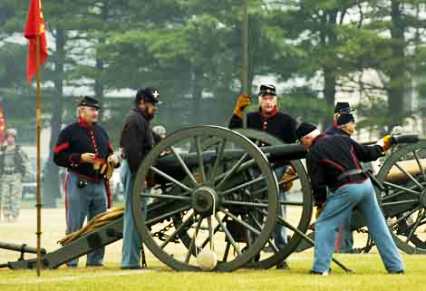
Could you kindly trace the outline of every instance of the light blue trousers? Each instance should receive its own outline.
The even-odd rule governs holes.
[[[77,186],[79,178],[77,174],[70,172],[68,174],[66,200],[67,205],[66,216],[67,227],[66,232],[70,233],[81,229],[84,223],[85,219],[90,220],[98,214],[106,211],[107,207],[107,199],[105,186],[104,182],[96,183],[87,180],[87,184],[82,189]],[[99,265],[103,264],[104,250],[103,246],[102,248],[95,250],[87,255],[87,261],[86,265]],[[75,267],[78,263],[78,259],[67,262],[67,266]]]
[[[339,188],[327,198],[324,209],[315,224],[315,246],[313,271],[320,272],[325,272],[329,270],[332,256],[334,249],[337,231],[340,225],[347,223],[352,214],[353,207],[357,206],[366,220],[369,232],[375,242],[385,267],[387,271],[392,272],[403,270],[403,264],[399,253],[388,228],[383,215],[377,201],[374,189],[369,178],[365,182],[358,184],[348,184]]]
[[[132,209],[132,202],[133,188],[135,179],[135,175],[132,174],[126,160],[123,160],[122,164],[121,173],[121,177],[124,188],[125,207],[123,219],[123,237],[122,252],[121,267],[128,268],[136,267],[140,267],[141,255],[141,241],[135,226],[133,218]]]

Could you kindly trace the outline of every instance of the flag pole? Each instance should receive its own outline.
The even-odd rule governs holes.
[[[241,51],[242,55],[241,79],[242,87],[242,94],[249,94],[248,81],[249,62],[248,51],[248,5],[247,0],[243,0],[243,13],[241,23],[241,37],[242,47]],[[242,116],[243,122],[243,128],[247,128],[247,117],[244,111]]]
[[[37,276],[40,277],[41,273],[41,209],[42,206],[41,201],[41,184],[40,186],[41,178],[41,167],[40,152],[41,130],[41,102],[40,71],[40,36],[38,33],[36,36],[36,100],[35,104],[36,110],[36,201],[37,223],[37,228],[36,233],[37,239],[37,243],[36,247],[37,251]]]

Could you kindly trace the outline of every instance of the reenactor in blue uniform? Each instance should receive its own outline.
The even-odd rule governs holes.
[[[71,124],[64,128],[60,133],[54,152],[54,162],[59,166],[67,168],[68,172],[66,180],[66,198],[65,196],[67,233],[69,233],[79,230],[83,225],[85,219],[90,220],[98,214],[106,211],[107,207],[111,205],[111,196],[109,191],[108,182],[105,176],[108,163],[116,167],[119,165],[119,157],[113,154],[113,149],[106,131],[102,127],[97,124],[98,120],[99,103],[96,99],[89,97],[83,97],[78,106],[78,121]],[[100,248],[88,254],[86,266],[103,266],[104,248]],[[76,267],[78,263],[78,259],[67,262],[67,266]]]
[[[315,126],[307,123],[302,123],[297,130],[297,136],[308,152],[306,157],[307,167],[311,182],[315,203],[320,214],[315,223],[315,239],[314,262],[311,274],[328,275],[338,228],[352,215],[353,208],[357,207],[365,218],[369,232],[375,242],[386,269],[390,273],[403,273],[404,269],[402,261],[377,201],[374,188],[370,180],[361,168],[360,163],[374,160],[382,156],[384,151],[388,150],[390,146],[390,139],[382,139],[374,146],[362,146],[347,136],[341,135],[325,135],[320,133]],[[327,187],[330,192],[327,196]]]
[[[340,133],[340,127],[337,123],[337,120],[341,114],[351,114],[351,108],[349,103],[347,102],[337,102],[335,106],[332,123],[332,126],[325,130],[324,133],[328,135],[332,135],[335,134]]]
[[[355,121],[354,117],[351,113],[350,114],[351,110],[348,103],[344,102],[340,102],[336,104],[336,108],[333,120],[333,126],[326,130],[324,134],[331,135],[336,135],[338,134],[350,137],[354,134],[355,130]],[[349,219],[344,225],[340,226],[339,231],[336,242],[336,251],[342,253],[354,253],[353,244],[353,233],[351,227],[351,220]]]
[[[152,88],[138,89],[134,103],[134,107],[128,114],[121,133],[120,142],[120,147],[122,151],[123,162],[121,175],[125,191],[125,207],[124,218],[123,241],[121,267],[123,269],[141,269],[140,260],[141,256],[140,253],[142,248],[141,241],[135,227],[132,214],[132,195],[136,172],[144,158],[153,146],[154,142],[153,133],[150,126],[150,121],[153,119],[157,109],[156,105],[159,101],[159,91]]]

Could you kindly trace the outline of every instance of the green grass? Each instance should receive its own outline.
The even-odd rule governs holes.
[[[243,270],[231,273],[201,273],[175,272],[163,266],[157,261],[151,262],[150,267],[147,271],[123,271],[115,264],[108,264],[103,268],[90,269],[83,267],[75,269],[61,268],[57,270],[43,271],[39,280],[34,271],[18,271],[0,270],[0,291],[11,290],[104,290],[108,291],[117,290],[121,291],[128,290],[195,290],[230,290],[234,291],[245,290],[354,290],[358,291],[367,290],[400,290],[409,291],[426,290],[426,257],[421,255],[411,256],[404,255],[406,270],[406,275],[388,275],[385,271],[377,254],[361,255],[341,255],[337,257],[356,272],[347,275],[335,266],[331,275],[327,277],[315,276],[307,274],[312,262],[311,254],[306,253],[295,255],[289,259],[290,270],[278,270],[274,269],[261,271]]]

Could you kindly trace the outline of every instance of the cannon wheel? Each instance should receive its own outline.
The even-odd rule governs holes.
[[[409,254],[416,254],[414,253],[426,254],[426,166],[426,141],[420,141],[419,143],[402,146],[387,158],[376,177],[381,182],[384,187],[385,191],[377,190],[378,196],[383,212],[393,236],[395,242],[399,249]],[[404,179],[396,182],[389,181],[387,177],[391,171],[398,171]],[[419,169],[413,173],[408,171],[404,165],[407,161]]]
[[[293,209],[295,213],[290,221],[285,217],[279,215],[281,218],[296,226],[300,230],[305,233],[308,229],[311,220],[313,204],[311,187],[307,173],[301,161],[295,160],[290,162],[291,165],[296,172],[298,179],[292,182],[295,184],[299,184],[295,187],[300,187],[302,194],[301,200],[281,202],[281,205]],[[272,244],[273,240],[273,235],[270,241],[267,242],[266,248],[262,249],[259,260],[252,260],[245,266],[252,268],[269,268],[277,266],[293,252],[294,252],[301,241],[302,237],[295,233],[293,233],[288,238],[288,242],[285,246],[277,249],[271,245],[268,249],[268,244]],[[250,129],[238,129],[237,131],[256,143],[259,143],[274,146],[283,144],[283,142],[277,138],[264,132]],[[269,253],[264,251],[269,249]],[[290,189],[290,197],[292,191]]]
[[[203,249],[212,245],[219,260],[214,271],[233,271],[243,266],[261,250],[270,237],[277,219],[278,195],[277,181],[265,156],[254,143],[242,135],[221,127],[211,126],[198,126],[177,131],[163,140],[149,152],[137,172],[132,199],[133,205],[133,216],[137,230],[143,242],[158,259],[175,270],[192,271],[200,270],[196,261],[196,255]],[[247,231],[255,233],[254,240],[243,252],[229,228],[232,223],[242,225]],[[256,209],[260,207],[265,212],[264,219],[255,224],[244,218],[242,214],[238,213],[238,209]],[[253,181],[242,181],[240,170],[248,166],[257,168],[261,174],[260,178]],[[267,188],[267,195],[262,203],[255,203],[250,200],[251,189],[254,185]],[[153,193],[146,184],[146,178],[153,175],[155,180],[161,177],[163,193],[159,194]],[[168,168],[167,163],[162,163],[164,153],[168,153],[165,158],[171,158],[179,166],[173,171]],[[175,216],[181,216],[181,223],[177,225],[169,225]],[[196,161],[195,165],[188,160],[191,150]],[[163,231],[163,239],[158,239],[158,230]],[[206,161],[214,152],[210,163]],[[233,154],[232,159],[228,157],[228,152]],[[228,259],[222,261],[225,253]],[[188,246],[188,237],[192,238]],[[179,149],[188,150],[183,153]]]

